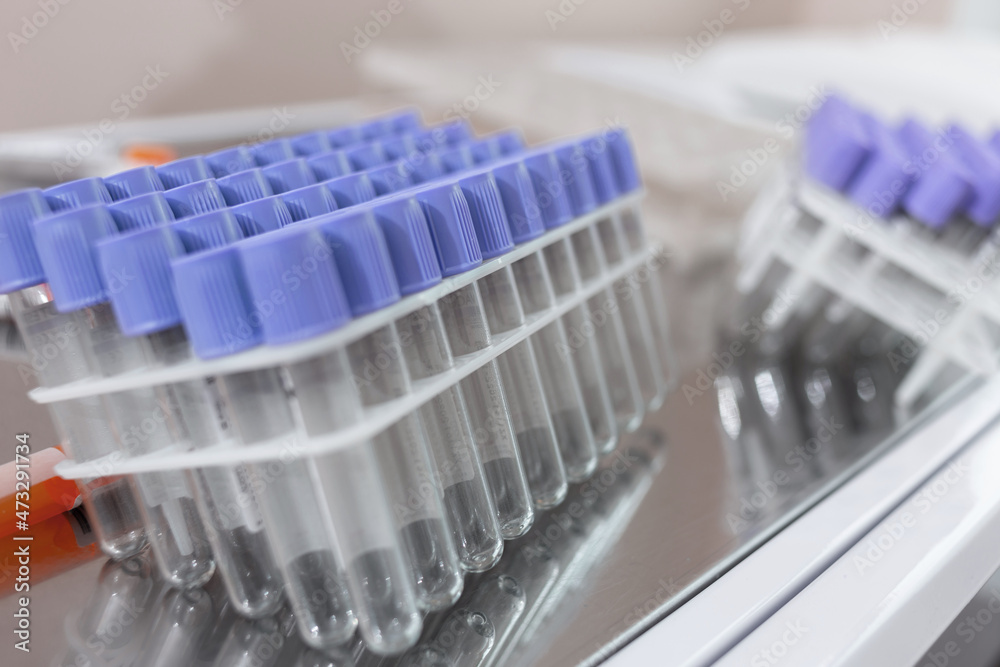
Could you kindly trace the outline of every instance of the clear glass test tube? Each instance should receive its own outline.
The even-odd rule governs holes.
[[[473,429],[473,437],[498,515],[502,534],[507,540],[521,536],[529,529],[534,519],[531,492],[524,472],[508,405],[497,362],[494,359],[461,381],[460,385]],[[484,350],[492,345],[492,338],[486,320],[481,297],[476,283],[471,283],[441,298],[438,303],[451,348],[456,356],[461,356]]]
[[[442,489],[434,468],[422,421],[418,412],[404,417],[374,438],[374,446],[403,546],[415,579],[418,601],[427,610],[443,609],[457,601],[463,586],[462,568],[443,506]],[[347,346],[354,377],[366,408],[372,408],[409,392],[410,381],[396,327],[390,324]]]
[[[460,388],[454,386],[437,395],[420,408],[422,422],[427,430],[428,440],[439,480],[444,490],[444,503],[461,561],[466,570],[474,572],[485,571],[497,563],[503,551],[503,539],[494,505],[474,442],[468,414]],[[396,323],[401,339],[407,341],[403,351],[411,378],[417,381],[435,376],[452,368],[454,363],[437,304],[431,304],[399,319]]]
[[[541,368],[541,376],[568,480],[574,483],[587,479],[597,466],[597,451],[588,413],[574,365],[568,355],[569,345],[561,319],[543,328],[530,339]],[[554,307],[555,297],[546,263],[541,253],[535,253],[515,262],[512,267],[524,309],[527,314],[542,313]],[[594,415],[598,419],[605,414],[602,406]]]
[[[559,504],[565,497],[568,487],[567,477],[539,369],[530,341],[523,341],[498,357],[497,362],[511,411],[522,462],[536,507],[546,509]],[[516,284],[510,267],[506,266],[480,279],[479,288],[491,334],[495,335],[517,329],[524,325],[524,317]]]
[[[87,348],[83,315],[79,310],[60,312],[56,307],[54,295],[45,281],[46,275],[38,255],[32,229],[35,222],[53,214],[46,197],[39,189],[31,189],[0,196],[0,284],[26,348],[29,363],[18,368],[26,384],[34,377],[41,386],[52,387],[94,376],[93,364]],[[127,479],[117,476],[101,476],[77,481],[82,498],[92,522],[102,551],[113,558],[122,559],[138,553],[146,543],[137,501]],[[117,450],[113,431],[109,429],[105,403],[98,398],[52,404],[50,410],[61,440],[71,456],[80,462],[101,458]],[[87,179],[85,191],[67,184],[49,190],[55,195],[59,191],[59,199],[53,205],[56,209],[69,208],[63,197],[78,203],[85,201],[109,201],[110,197],[98,179]]]
[[[654,336],[649,314],[639,288],[629,277],[618,279],[614,284],[613,290],[626,325],[625,329],[632,349],[641,391],[648,409],[655,410],[662,402],[667,390],[667,384]],[[610,216],[597,221],[596,230],[608,267],[615,268],[625,261],[629,255],[620,229]],[[646,367],[644,361],[651,365]]]
[[[586,310],[582,306],[571,309],[562,319],[568,344],[563,353],[572,359],[581,388],[597,452],[603,455],[614,449],[618,438],[618,424],[608,385],[609,381],[604,374],[595,330],[596,324],[589,321]],[[563,238],[545,247],[543,252],[554,292],[559,297],[569,296],[581,289],[581,281],[578,268],[568,238]]]
[[[604,289],[586,301],[586,307],[578,314],[570,313],[568,317],[572,319],[581,315],[583,319],[579,326],[581,332],[593,328],[600,363],[607,385],[619,432],[630,432],[638,428],[646,412],[621,314],[610,289]],[[576,257],[581,259],[585,253],[589,262],[578,264],[584,285],[599,279],[604,275],[593,241],[588,241],[589,233],[584,229],[581,243],[572,240],[571,247]]]
[[[171,259],[214,238],[238,238],[236,221],[227,211],[198,215],[174,226],[156,226],[105,240],[97,245],[100,266],[108,284],[116,274],[132,277],[110,291],[115,317],[128,345],[140,348],[136,358],[126,357],[107,369],[120,373],[125,359],[137,369],[177,365],[190,359],[192,350],[172,294]],[[193,500],[230,600],[241,615],[258,618],[272,614],[281,603],[282,583],[260,515],[245,465],[227,465],[188,470],[186,480],[180,471],[157,473],[164,482],[157,491],[164,495],[155,499],[149,482],[140,481],[150,505],[162,505],[177,543],[161,545],[185,553],[196,543],[185,534],[170,501],[185,505]],[[201,379],[114,394],[119,426],[130,425],[131,439],[122,432],[122,446],[143,453],[171,448],[230,446],[236,443],[232,420],[213,379]],[[185,486],[193,490],[193,498],[182,493]]]

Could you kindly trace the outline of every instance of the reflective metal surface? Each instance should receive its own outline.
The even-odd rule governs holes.
[[[782,329],[783,340],[774,342],[763,307],[750,299],[734,310],[736,325],[715,327],[720,301],[711,297],[692,309],[693,295],[726,293],[728,271],[712,270],[662,277],[687,303],[672,310],[680,333],[679,355],[687,368],[676,391],[607,457],[592,480],[572,488],[564,504],[539,517],[528,536],[506,543],[501,565],[483,574],[468,577],[462,598],[453,609],[427,618],[421,643],[401,657],[382,658],[355,644],[328,656],[307,650],[297,638],[287,612],[255,623],[236,617],[215,580],[204,589],[181,592],[164,587],[143,557],[121,563],[93,562],[31,587],[34,638],[30,655],[14,650],[10,640],[0,648],[3,665],[570,665],[595,663],[689,598],[838,483],[895,428],[888,398],[905,369],[887,370],[882,362],[894,336],[871,322],[858,322],[831,338],[822,318],[829,303],[824,295],[798,329]],[[37,426],[36,448],[50,435],[35,409],[11,413],[4,424],[13,434],[29,416]],[[12,402],[23,389],[14,363],[0,366]],[[690,331],[721,330],[713,353],[699,354],[705,343]],[[10,597],[0,599],[0,618],[10,619],[16,602]],[[689,318],[677,323],[678,311]]]

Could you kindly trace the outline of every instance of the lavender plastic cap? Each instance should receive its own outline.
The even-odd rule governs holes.
[[[181,219],[226,207],[226,202],[216,181],[211,179],[184,185],[167,191],[163,194],[170,206],[176,219]]]
[[[995,155],[988,147],[960,126],[953,125],[945,131],[955,139],[958,158],[968,169],[972,176],[972,196],[966,209],[967,216],[976,224],[982,226],[992,226],[1000,215],[1000,156]]]
[[[271,344],[284,344],[306,339],[340,327],[350,319],[350,309],[331,249],[315,225],[291,226],[273,234],[263,235],[237,244],[250,296],[260,314],[264,340]]]
[[[504,130],[489,136],[485,139],[496,146],[502,156],[507,156],[516,154],[522,152],[526,147],[523,136],[519,129],[513,128]]]
[[[484,140],[473,141],[460,145],[468,146],[471,155],[475,164],[480,165],[491,163],[503,157],[499,144],[483,139]]]
[[[460,179],[459,185],[467,203],[480,251],[483,259],[490,259],[506,252],[513,247],[510,225],[498,187],[498,183],[491,172],[483,172]]]
[[[215,174],[203,156],[194,156],[167,163],[155,168],[165,188],[169,189],[202,180],[214,178]]]
[[[292,220],[296,222],[326,214],[337,210],[337,204],[333,196],[323,183],[318,183],[278,195],[285,205],[291,216]]]
[[[398,161],[367,170],[367,174],[373,185],[377,196],[392,194],[412,186],[410,175],[403,162]]]
[[[573,208],[574,214],[578,216],[583,215],[597,208],[597,200],[587,158],[579,144],[572,143],[559,146],[554,151],[560,170],[569,174],[565,182],[569,200]]]
[[[401,111],[393,112],[368,121],[359,126],[362,137],[369,140],[409,131],[419,130],[422,126],[418,112],[412,109],[407,109]]]
[[[207,155],[206,159],[214,174],[218,178],[250,169],[255,167],[256,163],[249,149],[245,146],[238,146],[218,151]]]
[[[410,171],[410,176],[413,183],[418,184],[429,182],[444,176],[446,172],[441,162],[439,151],[433,150],[420,154],[422,158],[407,160],[406,163]]]
[[[216,179],[217,183],[227,204],[232,206],[263,198],[275,194],[268,180],[260,168],[254,168]]]
[[[547,150],[540,150],[530,154],[525,158],[524,162],[529,172],[544,223],[549,230],[563,225],[574,219],[574,215],[566,186],[561,182],[559,165],[554,152]]]
[[[329,180],[324,182],[336,201],[339,210],[375,199],[377,195],[370,177],[365,172],[359,172]]]
[[[843,191],[867,158],[873,147],[863,120],[863,114],[838,97],[830,96],[808,122],[804,142],[805,170],[808,175],[821,183],[838,191]]]
[[[310,185],[317,182],[315,175],[305,160],[301,158],[297,158],[275,163],[262,168],[262,172],[267,179],[274,193],[278,194]]]
[[[50,208],[41,189],[34,188],[15,192],[0,196],[0,293],[9,293],[44,282],[45,275],[35,247],[33,235],[33,223],[51,213]]]
[[[455,173],[471,169],[476,165],[477,161],[473,153],[472,145],[468,144],[462,144],[457,146],[443,149],[436,151],[438,157],[443,168],[446,173]]]
[[[183,247],[170,226],[158,226],[103,240],[96,245],[96,251],[103,280],[120,329],[127,336],[145,335],[173,327],[182,322],[175,298],[170,264],[172,259],[185,253]]]
[[[98,267],[95,245],[101,240],[117,235],[118,230],[108,209],[102,205],[93,205],[56,214],[36,221],[33,225],[33,234],[39,259],[59,312],[69,312],[108,301],[107,291]]]
[[[606,133],[604,137],[607,144],[614,169],[619,191],[623,193],[641,189],[642,183],[632,144],[626,131],[622,128],[616,127]]]
[[[314,155],[307,158],[307,163],[319,181],[325,181],[352,173],[353,169],[345,151],[341,150],[335,150]]]
[[[154,167],[148,166],[141,166],[106,177],[102,179],[112,199],[116,201],[143,194],[164,190],[165,188]]]
[[[357,317],[380,309],[399,300],[400,292],[393,269],[392,262],[386,242],[372,212],[367,206],[352,211],[335,213],[320,217],[308,224],[322,233],[332,251],[351,311]]]
[[[332,151],[333,147],[329,140],[327,131],[315,131],[296,136],[291,138],[291,143],[294,150],[298,155],[307,156]]]
[[[989,146],[995,153],[1000,154],[1000,130],[996,130],[987,142]]]
[[[595,196],[598,204],[605,204],[617,198],[621,193],[616,175],[609,144],[603,137],[594,137],[581,141],[580,145],[587,159],[594,188]]]
[[[467,271],[480,265],[483,259],[469,206],[461,187],[456,183],[444,183],[419,189],[415,193],[415,198],[420,202],[434,242],[437,258],[441,268],[442,275],[449,276]]]
[[[871,141],[872,148],[867,158],[857,170],[848,187],[847,194],[852,201],[872,214],[884,218],[889,216],[895,211],[913,179],[912,173],[908,173],[906,150],[893,133],[872,116],[866,116],[863,121]]]
[[[366,143],[343,149],[354,171],[360,171],[372,168],[383,164],[387,161],[387,157],[378,143]]]
[[[414,153],[420,152],[411,134],[401,134],[382,138],[377,141],[381,150],[388,160],[397,160],[404,159]]]
[[[246,283],[236,246],[229,246],[172,260],[172,269],[175,297],[190,344],[198,358],[207,359],[224,356],[257,346],[264,341],[260,321],[263,315],[254,310],[253,302]]]
[[[915,164],[919,173],[902,200],[903,208],[913,217],[931,228],[940,228],[965,207],[972,196],[972,174],[951,154],[935,147],[938,138],[916,120],[909,119],[898,128],[897,135],[906,150],[911,162]],[[944,141],[946,146],[951,143],[945,136]]]
[[[288,160],[295,158],[295,152],[290,140],[284,137],[251,145],[249,150],[258,166],[265,166],[271,164]]]
[[[185,253],[194,253],[231,244],[243,238],[243,234],[239,224],[230,209],[222,209],[191,217],[172,223],[170,227],[183,246]]]
[[[356,144],[364,141],[359,126],[347,126],[334,129],[327,132],[327,137],[332,147],[337,148],[342,148]]]
[[[45,198],[52,211],[61,211],[94,204],[110,204],[112,199],[102,179],[94,177],[90,177],[72,181],[51,187],[44,190]]]
[[[492,170],[492,174],[495,179],[510,228],[511,237],[515,244],[520,244],[545,234],[546,227],[541,215],[541,211],[527,166],[523,161],[518,160],[496,166]]]
[[[242,233],[245,237],[251,237],[263,233],[277,230],[294,222],[291,214],[283,200],[281,195],[275,195],[235,206],[230,209],[241,229]]]
[[[122,200],[107,207],[118,228],[122,232],[134,231],[140,229],[154,227],[174,219],[174,215],[167,200],[160,191]]]
[[[374,204],[371,209],[385,239],[401,294],[406,295],[421,291],[442,281],[442,276],[430,231],[420,203],[413,197],[396,197]]]

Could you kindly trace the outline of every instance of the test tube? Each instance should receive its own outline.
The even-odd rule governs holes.
[[[97,241],[118,231],[108,210],[99,205],[76,209],[36,222],[33,230],[42,268],[47,267],[53,296],[61,309],[80,312],[80,337],[96,374],[108,375],[141,367],[146,361],[139,339],[122,337],[107,299],[107,290],[98,270],[93,248]],[[133,481],[143,502],[139,503],[148,538],[159,556],[157,562],[166,579],[174,585],[196,585],[211,576],[214,566],[201,524],[191,505],[190,493],[181,473],[153,473],[134,477]],[[151,390],[135,393],[122,393],[67,403],[57,411],[56,422],[71,441],[82,442],[97,428],[110,430],[112,423],[118,435],[116,445],[132,450],[149,450],[171,444],[164,432],[172,427],[170,409],[166,397]],[[107,407],[105,414],[94,412],[101,402]],[[151,182],[157,175],[144,172],[141,176]],[[113,493],[107,501],[118,500],[121,494]]]
[[[604,290],[587,300],[586,305],[570,311],[566,317],[571,342],[582,341],[573,358],[585,361],[586,348],[593,342],[618,432],[626,432],[636,429],[641,422],[645,409],[619,311],[610,290]],[[572,221],[575,216],[557,158],[552,151],[538,151],[525,159],[532,181],[541,213],[547,227],[554,228]],[[553,274],[553,287],[560,293],[570,290],[576,283],[587,284],[602,277],[604,269],[589,233],[583,236],[584,257],[579,255],[570,236],[545,247],[545,255]],[[589,362],[577,366],[584,388],[597,386],[590,377]],[[602,447],[594,429],[600,453],[605,453],[614,443]]]
[[[218,211],[108,239],[96,245],[100,266],[105,279],[119,274],[133,277],[110,295],[118,326],[126,336],[145,337],[150,349],[150,364],[169,365],[190,357],[190,347],[181,326],[182,319],[173,290],[171,260],[184,254],[235,241],[240,235],[237,223],[229,211]],[[190,485],[196,490],[195,500],[226,589],[239,614],[260,618],[274,612],[280,603],[282,582],[263,528],[263,523],[246,467],[237,465],[189,470]],[[154,388],[169,398],[168,411],[178,422],[176,441],[187,442],[199,448],[232,444],[236,436],[214,380],[197,380]],[[137,390],[124,395],[143,396],[146,390]]]
[[[543,327],[531,340],[536,356],[542,366],[542,377],[568,480],[578,482],[587,479],[596,467],[598,450],[594,432],[601,434],[601,449],[610,449],[614,438],[610,405],[593,357],[589,357],[594,367],[589,375],[597,380],[596,392],[589,392],[598,399],[588,406],[572,358],[562,319]],[[545,227],[529,173],[523,161],[517,160],[493,168],[491,175],[497,185],[513,241],[523,243],[545,234]],[[514,262],[513,269],[525,314],[543,313],[555,307],[555,295],[549,270],[543,253],[537,252]],[[489,182],[474,176],[471,181]],[[463,179],[463,188],[471,179]]]
[[[624,129],[617,128],[585,141],[585,147],[594,179],[599,203],[606,203],[624,194],[639,190],[642,186],[633,149]],[[636,271],[636,279],[650,319],[652,330],[668,385],[672,386],[678,380],[679,364],[671,339],[669,319],[660,266],[654,265],[661,260],[658,256]],[[614,220],[619,225],[628,253],[635,255],[648,251],[648,242],[637,204],[623,208]]]
[[[384,653],[401,651],[417,641],[421,623],[414,592],[414,577],[400,550],[387,492],[383,493],[382,475],[371,444],[362,444],[315,458],[316,472],[333,537],[343,562],[361,634],[374,649]],[[275,345],[313,336],[341,325],[350,309],[330,249],[317,229],[301,225],[243,244],[239,249],[239,265],[255,267],[252,272],[241,271],[247,281],[248,293],[244,299],[247,314],[233,315],[230,332],[256,319],[248,316],[268,299],[269,317],[259,318],[264,340]],[[361,418],[363,411],[358,407],[361,398],[346,351],[342,350],[289,366],[288,375],[294,384],[300,412],[309,434],[327,432]],[[267,395],[248,386],[247,396],[260,398],[260,408],[283,406],[276,391]],[[283,279],[291,270],[300,280],[289,285]],[[427,587],[434,580],[427,578],[419,583]],[[361,506],[356,501],[360,496],[367,500]],[[382,444],[393,445],[387,435]],[[272,299],[277,292],[286,298]],[[429,593],[438,593],[439,589],[429,588]]]
[[[437,476],[423,421],[419,411],[406,416],[375,438],[375,450],[385,477],[402,540],[417,583],[418,598],[427,609],[438,609],[451,605],[461,592],[462,582],[461,566],[443,503],[441,483]],[[353,315],[361,316],[399,300],[399,292],[386,246],[374,220],[367,216],[360,218],[331,214],[306,223],[325,237],[332,251]],[[348,355],[364,406],[369,409],[410,392],[410,379],[396,326],[390,323],[348,346]]]
[[[530,527],[533,517],[530,494],[523,474],[510,420],[510,415],[495,362],[491,361],[460,382],[459,386],[472,431],[471,439],[493,502],[502,535],[506,540],[521,535]],[[445,245],[436,253],[426,218],[419,202],[408,196],[393,198],[374,207],[373,211],[385,238],[402,292],[408,294],[428,287],[440,281],[442,277],[460,273],[478,264],[479,259],[451,251],[465,248]],[[492,344],[476,286],[471,284],[443,297],[435,306],[441,314],[433,316],[447,332],[449,348],[457,357],[484,349]]]
[[[564,498],[568,487],[564,468],[534,356],[529,341],[522,341],[496,359],[524,473],[536,508],[554,507]],[[434,237],[439,259],[450,257],[458,259],[469,267],[505,253],[513,247],[507,227],[480,210],[479,229],[475,225],[473,215],[462,189],[457,183],[419,189],[416,195],[422,206]],[[509,265],[475,282],[475,297],[454,301],[464,304],[463,313],[450,312],[446,318],[462,319],[470,326],[479,318],[470,318],[468,308],[481,302],[491,336],[516,330],[524,325],[524,316]],[[473,336],[477,330],[470,327],[466,335]]]
[[[614,303],[620,312],[642,399],[648,409],[655,409],[663,400],[667,387],[662,364],[655,344],[647,310],[627,277],[616,281],[612,288]],[[571,238],[581,271],[586,275],[603,266],[614,267],[625,259],[624,240],[620,238],[620,229],[606,216],[593,225],[573,234]],[[561,168],[570,174],[567,185],[569,197],[576,215],[583,215],[597,208],[597,197],[586,154],[578,143],[573,143],[557,149],[556,154]]]
[[[437,395],[420,408],[421,420],[426,428],[433,462],[443,490],[445,508],[462,565],[469,571],[477,572],[492,568],[502,553],[502,538],[495,509],[483,474],[482,465],[474,445],[465,404],[459,388],[454,386]],[[359,264],[372,259],[356,252],[355,247],[363,244],[384,248],[379,259],[391,265],[401,296],[417,292],[442,279],[432,241],[422,216],[408,224],[405,218],[389,231],[398,233],[384,234],[372,211],[368,209],[332,217],[321,228],[331,244],[337,264],[352,275],[362,275],[363,267]],[[419,381],[450,370],[454,364],[437,304],[429,304],[397,320],[395,324],[404,344],[402,350],[411,379]],[[345,286],[350,297],[354,284],[348,281]],[[419,213],[419,205],[413,202],[415,208],[408,211]],[[388,210],[383,206],[383,221]]]
[[[86,345],[84,314],[79,311],[60,312],[45,278],[32,235],[32,223],[52,213],[40,189],[18,191],[0,198],[0,292],[8,295],[13,315],[25,343],[31,367],[22,371],[26,381],[34,374],[41,386],[56,386],[93,376],[93,363]],[[83,502],[92,521],[100,548],[110,557],[121,560],[142,550],[146,540],[137,501],[127,479],[113,476],[78,479]],[[96,459],[117,451],[116,441],[109,427],[104,400],[95,398],[55,403],[49,408],[61,440],[70,455],[81,461]],[[79,201],[102,202],[109,195],[100,193],[103,183],[87,182],[81,190],[69,191],[63,185],[57,195],[64,210]]]

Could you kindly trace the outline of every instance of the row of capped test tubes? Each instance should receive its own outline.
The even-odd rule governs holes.
[[[621,198],[641,187],[628,139],[620,129],[528,151],[514,132],[475,141],[461,124],[423,130],[412,112],[182,161],[0,197],[4,257],[12,260],[0,281],[45,387],[120,375],[312,339],[479,266],[605,205],[591,224],[401,317],[345,346],[295,363],[52,403],[53,416],[74,459],[104,461],[107,474],[80,482],[104,552],[121,559],[150,544],[163,578],[177,587],[198,586],[218,571],[235,608],[250,618],[268,615],[287,597],[304,640],[321,649],[341,645],[359,628],[371,651],[393,654],[413,644],[420,633],[422,613],[447,607],[461,595],[464,572],[485,571],[500,559],[504,542],[528,531],[536,511],[562,502],[568,483],[586,479],[624,431],[634,429],[667,392],[668,327],[657,275],[608,279],[609,272],[648,251],[634,200]],[[360,422],[453,366],[455,358],[491,349],[493,337],[520,330],[528,318],[597,283],[597,294],[362,444],[312,458],[294,455],[295,439],[320,437]],[[176,465],[127,477],[114,474],[116,456],[138,457],[199,448],[235,448],[266,442],[278,443],[270,463],[182,469]],[[335,163],[351,174],[331,176],[314,165]]]

